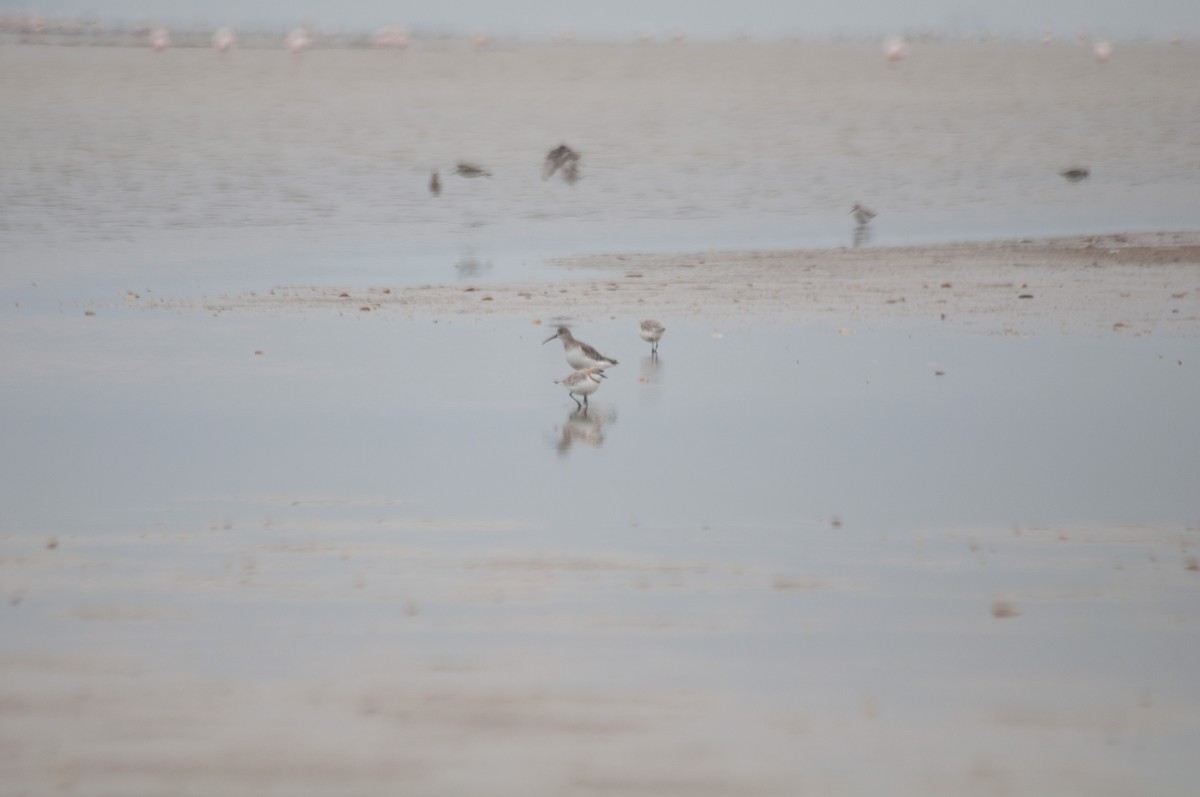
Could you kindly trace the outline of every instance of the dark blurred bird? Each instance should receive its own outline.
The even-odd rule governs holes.
[[[455,170],[452,174],[468,178],[485,177],[492,177],[491,173],[480,165],[467,162],[459,162]]]
[[[543,169],[543,179],[548,179],[561,169],[563,170],[563,177],[569,184],[579,180],[578,164],[581,158],[580,154],[565,144],[562,144],[549,151],[545,158]]]
[[[441,192],[441,184],[439,174],[435,169],[432,173],[429,183],[429,190],[433,196],[439,196]]]
[[[1071,182],[1078,182],[1089,177],[1090,173],[1089,169],[1082,167],[1072,167],[1059,172],[1060,175]]]
[[[870,222],[877,214],[875,212],[856,202],[851,209],[850,213],[854,214],[856,221],[859,226],[864,226]]]

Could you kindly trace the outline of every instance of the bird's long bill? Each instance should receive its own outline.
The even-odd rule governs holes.
[[[558,337],[558,333],[556,331],[556,333],[552,335],[544,341],[543,340],[543,345]]]
[[[608,378],[605,372],[606,371],[601,370],[596,372],[597,375],[601,378],[606,379]]]

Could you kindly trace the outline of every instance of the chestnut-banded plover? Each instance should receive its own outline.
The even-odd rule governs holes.
[[[596,367],[602,369],[617,365],[617,361],[601,354],[593,347],[574,338],[567,326],[559,326],[555,334],[543,341],[543,345],[557,338],[561,339],[563,344],[567,362],[571,367],[580,370]]]
[[[871,221],[877,214],[875,212],[856,202],[850,211],[855,217],[857,224],[861,226],[865,225]]]
[[[666,329],[657,320],[647,319],[640,322],[639,334],[643,340],[652,344],[652,354],[657,353],[658,343]]]
[[[569,394],[579,408],[586,408],[588,404],[588,396],[597,391],[604,376],[603,368],[594,366],[584,369],[576,370],[561,380],[556,380],[555,384],[561,384],[567,388]],[[576,394],[583,396],[583,404],[576,398]]]

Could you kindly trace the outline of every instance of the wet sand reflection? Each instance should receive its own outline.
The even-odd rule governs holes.
[[[480,276],[491,268],[492,264],[490,260],[481,260],[474,256],[466,256],[455,263],[455,269],[460,279],[475,278]]]
[[[549,435],[556,452],[560,458],[568,455],[573,445],[577,443],[597,448],[601,447],[605,441],[604,428],[616,422],[617,416],[615,408],[592,406],[588,408],[571,410],[562,426]]]
[[[657,404],[661,397],[664,373],[664,364],[662,358],[656,352],[641,359],[639,369],[639,378],[641,402],[644,407]]]
[[[856,248],[869,244],[872,236],[871,228],[866,225],[858,225],[853,232],[852,246]]]

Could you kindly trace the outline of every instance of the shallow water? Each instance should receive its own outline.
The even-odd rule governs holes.
[[[591,767],[635,793],[657,793],[662,777],[783,795],[802,774],[850,794],[877,793],[882,777],[896,794],[988,793],[978,767],[1063,793],[1094,794],[1102,779],[1163,794],[1187,794],[1196,718],[1196,574],[1186,569],[1200,548],[1200,427],[1188,421],[1199,387],[1200,344],[1189,338],[1099,335],[953,336],[917,324],[866,326],[844,335],[827,326],[671,324],[655,360],[628,319],[575,329],[619,362],[584,416],[553,381],[568,370],[546,327],[522,321],[217,315],[110,308],[93,317],[31,312],[3,317],[0,411],[9,420],[0,460],[4,597],[0,658],[27,742],[3,765],[15,783],[37,783],[68,764],[88,782],[136,794],[158,756],[186,762],[218,789],[270,783],[299,761],[336,761],[326,786],[350,778],[368,794],[406,784],[420,794],[456,791],[454,760],[479,763],[477,790],[496,777],[510,793],[560,794]],[[266,775],[204,768],[201,749],[228,744],[253,752]],[[352,760],[391,760],[399,743],[421,768],[383,779]],[[647,742],[660,746],[652,764],[636,757],[614,770],[603,763]],[[99,695],[124,695],[138,715],[109,719]],[[79,696],[63,716],[37,700],[63,692]],[[263,746],[284,724],[290,729],[287,755]],[[532,766],[554,730],[554,767]],[[1016,606],[1017,618],[995,619],[997,602]],[[264,737],[241,740],[239,728],[263,726]],[[866,774],[854,762],[864,753],[879,764]]]
[[[553,380],[570,373],[557,340],[541,346],[547,327],[517,320],[271,319],[111,310],[96,317],[47,315],[6,325],[6,414],[14,419],[4,488],[8,519],[51,533],[78,523],[79,488],[119,513],[101,526],[126,523],[130,506],[179,518],[191,512],[188,484],[202,484],[205,498],[311,493],[419,498],[433,514],[519,518],[547,527],[566,522],[584,534],[633,522],[690,526],[714,521],[816,528],[835,515],[849,525],[876,533],[966,524],[1147,523],[1195,521],[1194,475],[1200,467],[1200,428],[1186,419],[1200,387],[1195,368],[1200,350],[1190,338],[1069,335],[1027,337],[948,335],[934,327],[862,328],[847,336],[824,326],[714,329],[704,322],[673,323],[659,357],[651,359],[632,322],[607,322],[576,331],[622,362],[595,396],[586,418]],[[71,468],[77,478],[48,478],[57,466]]]
[[[222,58],[206,50],[0,46],[0,86],[6,109],[0,128],[5,158],[0,239],[14,263],[6,281],[113,272],[160,280],[201,279],[242,289],[345,272],[415,282],[452,278],[472,269],[501,279],[533,273],[545,255],[605,251],[842,246],[856,242],[848,207],[858,199],[880,212],[863,244],[887,244],[1107,231],[1195,229],[1200,205],[1200,88],[1188,77],[1200,70],[1200,47],[1124,44],[1109,64],[1095,64],[1086,48],[992,43],[923,45],[903,64],[886,66],[875,44],[810,42],[662,46],[513,44],[479,52],[424,42],[410,52],[326,50],[293,57],[278,51],[244,50]],[[573,186],[540,177],[543,153],[563,140],[583,153],[583,180]],[[459,159],[478,160],[495,172],[492,179],[467,180],[449,175]],[[1073,164],[1091,167],[1092,178],[1072,185],[1056,173]],[[433,199],[426,188],[430,170],[440,169],[445,192]]]

